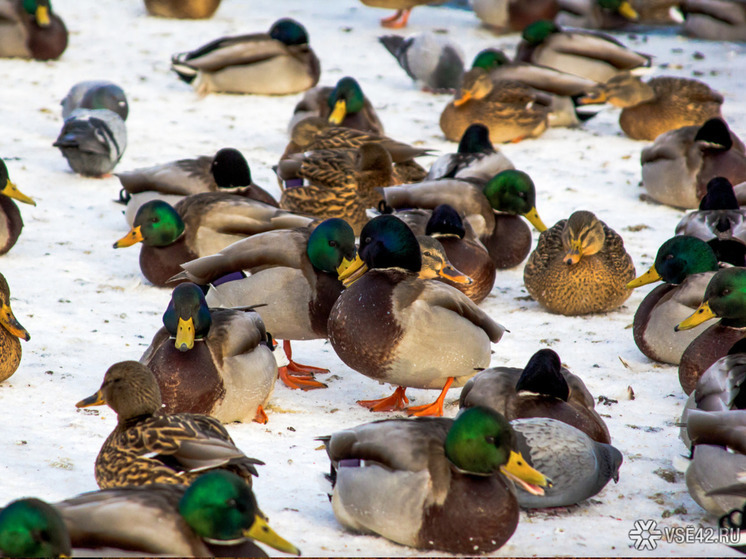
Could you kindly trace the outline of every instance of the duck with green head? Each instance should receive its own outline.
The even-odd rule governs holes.
[[[690,329],[711,319],[720,318],[718,322],[708,328],[692,341],[684,352],[679,365],[679,380],[684,391],[689,395],[695,388],[699,377],[716,361],[727,353],[734,343],[746,336],[746,268],[733,267],[723,269],[714,274],[707,286],[702,302],[695,312],[676,326],[677,331]]]
[[[68,40],[68,33],[63,21],[57,14],[52,11],[50,0],[6,0],[0,4],[0,57],[9,58],[15,57],[39,60],[50,60],[58,58],[66,49]]]
[[[188,281],[174,288],[168,307],[163,316],[163,326],[156,334],[140,361],[151,369],[158,383],[166,413],[200,413],[212,416],[224,423],[253,420],[262,423],[268,422],[263,408],[271,394],[278,375],[277,363],[274,357],[271,338],[266,331],[261,317],[250,309],[209,309],[201,288]]]
[[[433,404],[406,408],[409,413],[423,415],[442,415],[444,398],[451,385],[460,386],[480,368],[488,366],[491,356],[491,343],[497,343],[505,330],[458,290],[443,283],[419,278],[422,262],[417,238],[404,222],[391,215],[382,215],[373,219],[362,230],[357,260],[340,275],[347,287],[337,300],[329,315],[328,328],[330,342],[340,359],[352,369],[378,381],[398,385],[394,395],[383,400],[363,401],[359,403],[376,411],[402,410],[408,401],[405,395],[406,387],[441,389],[441,394]]]
[[[660,281],[665,282],[651,291],[639,305],[633,320],[633,334],[635,342],[640,351],[652,360],[679,365],[683,353],[691,342],[706,329],[703,325],[684,332],[675,332],[674,327],[692,313],[702,302],[707,285],[714,274],[720,269],[716,255],[708,244],[695,237],[680,234],[664,242],[659,249],[652,268],[627,284],[627,288],[632,289]]]
[[[216,254],[184,263],[183,270],[175,279],[192,281],[200,285],[211,285],[206,298],[211,307],[236,307],[255,306],[268,331],[284,342],[284,350],[291,362],[280,370],[280,378],[291,388],[321,388],[325,385],[313,379],[312,373],[327,370],[300,365],[292,360],[290,340],[322,339],[327,337],[327,320],[332,306],[344,288],[337,275],[353,260],[355,253],[355,236],[351,227],[342,219],[334,218],[323,221],[314,230],[308,227],[263,233],[232,244]],[[249,275],[231,281],[217,282],[226,275],[244,271]]]
[[[3,357],[0,361],[0,383],[13,375],[20,365],[22,350],[19,339],[30,340],[30,335],[26,329],[21,325],[12,312],[10,305],[10,291],[7,281],[4,276],[0,272],[0,355]]]
[[[388,187],[382,191],[386,203],[393,208],[421,208],[432,209],[441,204],[449,204],[467,221],[487,249],[497,269],[511,268],[524,260],[530,251],[532,243],[531,230],[518,216],[526,217],[539,231],[547,230],[539,216],[535,206],[536,193],[534,184],[529,175],[522,171],[513,169],[499,172],[481,187],[467,181],[452,179],[445,179],[414,184]]]
[[[35,498],[24,498],[13,501],[0,510],[0,554],[4,557],[38,557],[59,558],[72,556],[72,546],[68,530],[59,512],[50,504]]]
[[[459,554],[489,553],[499,548],[512,536],[518,523],[519,511],[511,481],[539,496],[552,482],[531,467],[515,448],[515,434],[505,418],[493,410],[477,407],[462,412],[456,419],[444,418],[393,419],[373,422],[337,432],[324,439],[332,467],[333,492],[331,502],[337,521],[351,530],[378,534],[397,543],[420,549],[432,549]]]
[[[8,170],[4,161],[0,157],[0,255],[7,253],[16,243],[21,233],[24,224],[19,209],[13,200],[15,200],[35,206],[36,204],[34,200],[21,192],[15,184],[10,180]]]

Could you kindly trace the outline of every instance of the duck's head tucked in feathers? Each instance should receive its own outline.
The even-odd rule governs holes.
[[[290,46],[295,45],[305,45],[309,43],[309,38],[305,27],[297,21],[291,18],[281,18],[272,25],[269,31],[270,37],[281,42],[286,45]]]
[[[457,211],[451,206],[447,204],[439,204],[433,211],[426,225],[425,234],[436,238],[441,237],[457,237],[462,240],[465,237],[466,233],[463,221]]]
[[[541,349],[532,356],[523,371],[516,384],[515,389],[517,393],[524,391],[554,397],[564,401],[569,399],[569,387],[561,371],[561,361],[557,353],[550,349]]]
[[[566,251],[564,262],[569,265],[577,264],[583,256],[589,256],[597,253],[603,249],[605,238],[603,226],[593,213],[588,211],[577,211],[570,216],[562,232],[562,242]]]

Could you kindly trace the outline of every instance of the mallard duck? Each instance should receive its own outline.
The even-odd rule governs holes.
[[[183,19],[204,19],[211,18],[218,9],[221,0],[145,0],[145,4],[148,14],[159,17]]]
[[[76,109],[66,120],[53,146],[59,148],[62,154],[67,160],[71,168],[75,172],[85,176],[100,177],[110,173],[119,162],[126,148],[127,142],[126,126],[123,119],[116,113],[108,109]]]
[[[19,338],[29,341],[30,335],[26,329],[18,322],[13,313],[10,306],[10,290],[5,278],[0,272],[0,354],[2,358],[0,361],[0,383],[14,374],[20,363],[22,350]]]
[[[706,187],[710,180],[718,176],[726,178],[734,185],[746,181],[746,149],[740,139],[733,134],[722,119],[711,119],[701,126],[687,126],[661,134],[652,145],[643,149],[641,153],[642,176],[643,184],[649,196],[661,203],[676,207],[689,209],[698,207],[702,198],[706,193]]]
[[[368,143],[357,149],[332,149],[316,150],[294,155],[279,162],[276,175],[284,182],[279,206],[287,210],[321,219],[335,217],[344,219],[350,224],[357,236],[368,220],[366,209],[377,206],[382,197],[378,188],[400,183],[396,176],[389,153],[383,146],[377,143]]]
[[[0,157],[0,255],[7,253],[16,243],[21,233],[24,224],[20,212],[13,199],[35,206],[36,204],[34,200],[21,192],[15,184],[10,179],[8,170],[4,161]]]
[[[677,235],[692,235],[707,242],[736,240],[746,244],[746,210],[741,209],[732,184],[726,177],[715,177],[707,183],[707,192],[700,201],[699,209],[689,213],[682,218],[677,225],[675,231]],[[739,262],[732,262],[737,265],[743,265],[743,259]]]
[[[406,387],[443,389],[434,404],[407,408],[410,414],[442,415],[444,396],[453,383],[459,387],[480,368],[489,365],[491,344],[499,341],[505,330],[459,291],[440,282],[420,279],[421,257],[416,237],[404,222],[390,215],[381,215],[370,221],[361,231],[358,258],[340,276],[347,287],[340,295],[330,312],[328,324],[329,340],[340,359],[352,369],[377,380],[397,385],[396,393],[388,399],[357,402],[376,411],[402,409],[407,400],[405,394]]]
[[[236,194],[257,200],[279,208],[278,202],[261,187],[253,182],[249,165],[241,152],[233,148],[222,148],[213,156],[201,156],[190,159],[183,159],[149,167],[115,173],[123,188],[119,198],[126,203],[125,219],[131,227],[140,205],[157,198],[175,206],[184,196],[205,192],[218,191]]]
[[[421,268],[417,276],[421,279],[434,279],[442,281],[457,288],[462,285],[469,285],[473,283],[473,279],[456,269],[449,259],[441,242],[437,239],[433,237],[425,235],[416,236],[420,249],[421,263]]]
[[[108,109],[118,114],[123,120],[127,119],[129,109],[126,96],[122,88],[113,82],[101,80],[79,82],[72,87],[61,102],[63,120],[67,119],[75,109]]]
[[[284,341],[284,350],[290,360],[289,365],[280,368],[280,378],[291,388],[321,388],[325,385],[313,379],[310,372],[324,372],[324,369],[299,365],[293,361],[289,340],[299,340],[327,338],[327,320],[332,307],[344,287],[337,276],[352,260],[355,254],[354,233],[349,225],[341,219],[330,219],[319,224],[313,231],[307,227],[267,232],[253,236],[233,244],[213,255],[182,263],[183,273],[176,278],[189,280],[201,285],[213,284],[205,297],[210,307],[234,307],[255,306],[268,331]],[[221,277],[244,270],[249,273],[248,277],[219,283]]]
[[[551,312],[571,316],[610,311],[620,306],[631,295],[631,290],[625,286],[636,277],[632,259],[626,251],[621,237],[589,211],[576,211],[567,219],[560,221],[540,235],[536,249],[532,252],[524,269],[524,283],[530,296]]]
[[[490,139],[489,130],[484,124],[476,123],[466,128],[459,142],[457,152],[440,156],[431,166],[426,176],[423,180],[427,181],[448,178],[475,181],[485,183],[501,171],[515,168],[512,163],[500,150],[495,148]]]
[[[497,269],[514,267],[524,260],[530,251],[532,242],[531,231],[519,216],[525,216],[540,232],[546,229],[536,210],[535,203],[535,187],[532,180],[526,173],[516,170],[505,170],[494,176],[481,188],[467,180],[443,179],[415,184],[389,187],[383,190],[384,201],[393,208],[423,208],[432,209],[441,204],[449,204],[468,222],[488,251]]]
[[[464,69],[463,53],[460,47],[442,35],[437,35],[432,32],[424,32],[407,38],[397,35],[387,35],[379,37],[379,41],[394,57],[410,78],[416,82],[423,90],[435,92],[447,92],[454,91],[459,87]]]
[[[164,286],[170,278],[181,271],[180,265],[193,259],[215,253],[235,241],[257,233],[278,229],[308,226],[313,219],[288,212],[242,196],[219,192],[209,192],[187,196],[174,206],[160,200],[153,200],[142,205],[135,216],[132,229],[114,244],[114,248],[127,247],[142,242],[139,262],[142,273],[153,285]]]
[[[487,72],[479,67],[466,73],[460,90],[455,99],[446,106],[440,117],[440,126],[446,138],[452,141],[460,141],[466,129],[473,123],[483,123],[489,130],[490,139],[495,143],[516,142],[528,137],[537,137],[547,129],[551,100],[519,82],[507,80],[494,83]]]
[[[234,443],[220,421],[207,415],[186,413],[170,414],[163,412],[159,388],[153,373],[144,365],[135,361],[123,361],[113,365],[107,370],[100,390],[75,404],[79,408],[107,405],[116,412],[118,424],[103,444],[96,460],[95,477],[100,488],[118,487],[129,485],[146,485],[154,483],[189,484],[201,474],[210,469],[223,469],[237,473],[250,487],[252,476],[257,475],[254,465],[264,463],[246,456]]]
[[[225,471],[215,471],[200,476],[188,487],[181,485],[153,484],[146,487],[130,486],[89,492],[52,504],[35,499],[18,499],[0,511],[0,549],[6,557],[70,557],[74,547],[76,556],[116,551],[120,557],[134,554],[180,556],[229,556],[266,557],[266,553],[254,541],[263,542],[278,550],[298,555],[300,551],[273,531],[259,509],[252,491],[241,478]]]
[[[631,22],[636,22],[641,18],[634,8],[633,3],[627,0],[559,0],[559,11],[554,19],[555,24],[565,27],[592,29],[617,29],[625,27]]]
[[[456,419],[436,418],[393,419],[373,422],[337,432],[324,439],[332,467],[333,492],[331,501],[335,516],[342,525],[354,531],[374,533],[401,544],[420,549],[434,549],[460,555],[484,554],[497,550],[511,537],[518,523],[519,509],[510,480],[534,494],[540,495],[551,480],[529,466],[515,447],[517,437],[507,420],[492,410],[478,407],[463,411]]]
[[[516,495],[520,507],[525,509],[570,506],[582,502],[599,493],[612,478],[617,483],[623,459],[621,452],[613,446],[595,441],[582,431],[564,422],[544,417],[516,419],[509,422],[516,434],[516,447],[526,459],[528,464],[540,471],[552,481],[552,486],[547,488],[543,496],[536,496],[517,486]]]
[[[498,33],[520,32],[528,25],[538,20],[545,19],[553,19],[559,10],[558,0],[534,0],[527,2],[520,0],[471,0],[471,4],[476,15],[484,25]]]
[[[396,13],[389,17],[381,19],[381,25],[390,28],[402,28],[406,26],[411,12],[414,7],[422,5],[435,5],[443,3],[448,0],[360,0],[364,5],[372,7],[391,9],[395,9]]]
[[[308,34],[302,24],[290,18],[283,18],[276,21],[267,32],[220,38],[191,51],[173,55],[171,67],[183,81],[193,85],[201,96],[212,92],[269,95],[284,95],[297,93],[308,90],[317,84],[320,76],[320,62],[309,45]]]
[[[746,269],[739,267],[721,269],[711,279],[707,286],[702,302],[695,312],[676,326],[676,330],[687,330],[714,318],[721,318],[716,324],[708,328],[691,342],[683,354],[679,366],[679,380],[686,394],[690,394],[694,389],[701,374],[721,357],[727,354],[733,344],[746,336],[746,298]]]
[[[600,83],[604,83],[619,72],[649,67],[651,63],[651,57],[631,50],[610,36],[594,32],[578,30],[565,31],[551,21],[541,20],[530,25],[522,32],[522,40],[517,47],[515,60],[546,66],[565,72],[578,75]]]
[[[320,117],[335,125],[339,125],[379,135],[384,135],[383,126],[371,102],[364,94],[360,85],[354,78],[348,76],[340,79],[334,87],[324,86],[316,87],[308,91],[295,107],[288,129],[292,131],[296,124],[306,118],[313,116]]]
[[[578,101],[582,104],[607,102],[622,109],[619,119],[620,126],[628,137],[638,140],[655,140],[660,134],[686,126],[700,126],[712,118],[720,118],[723,99],[721,94],[713,90],[704,82],[693,79],[665,76],[653,78],[646,82],[642,81],[640,77],[624,71],[612,77],[606,82],[595,87]]]
[[[228,309],[209,309],[201,289],[193,283],[182,283],[175,288],[163,319],[164,327],[158,331],[140,361],[152,371],[158,383],[166,413],[199,413],[212,416],[224,423],[251,420],[266,424],[267,416],[263,409],[274,387],[278,372],[270,340],[260,316],[256,312]]]
[[[702,302],[707,285],[712,277],[719,269],[718,259],[708,244],[693,236],[676,236],[663,243],[657,253],[654,264],[648,271],[626,285],[630,290],[661,280],[666,282],[651,291],[641,303],[636,312],[633,321],[633,334],[635,343],[642,353],[651,359],[666,363],[679,364],[683,353],[691,342],[706,329],[703,325],[684,332],[675,332],[674,327],[697,309]]]
[[[503,414],[508,420],[536,417],[547,417],[562,421],[582,431],[597,442],[608,444],[610,440],[609,432],[603,420],[594,409],[594,399],[581,379],[561,366],[560,357],[551,349],[541,349],[534,354],[523,369],[510,367],[495,367],[482,371],[465,384],[460,396],[460,407],[465,408],[484,406]]]
[[[719,41],[746,41],[746,7],[743,2],[730,0],[684,0],[681,4],[681,9],[685,18],[683,28],[683,33],[691,37]]]
[[[0,57],[11,58],[15,57],[39,60],[49,60],[56,59],[65,51],[68,41],[68,32],[63,21],[52,9],[50,0],[1,0],[0,5]]]

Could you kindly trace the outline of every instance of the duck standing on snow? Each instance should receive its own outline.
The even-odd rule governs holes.
[[[15,200],[36,206],[36,204],[33,199],[22,193],[10,179],[7,167],[4,161],[0,158],[0,255],[7,253],[16,243],[21,233],[24,224],[19,210],[13,200]]]
[[[183,19],[206,19],[212,17],[218,8],[221,0],[145,0],[145,4],[148,14],[159,17]]]
[[[53,146],[58,147],[74,172],[86,176],[101,177],[111,172],[118,163],[124,153],[127,143],[127,137],[126,126],[121,116],[109,109],[86,109],[80,108],[73,111],[64,122],[63,127]]]
[[[545,19],[553,20],[559,9],[558,0],[533,0],[529,1],[519,0],[471,0],[470,2],[477,17],[481,20],[483,24],[497,33],[519,32],[535,21]]]
[[[10,291],[7,281],[4,276],[0,272],[0,383],[14,374],[20,363],[22,351],[19,337],[27,341],[31,338],[27,330],[23,327],[15,317],[10,306]]]
[[[391,9],[395,9],[396,13],[389,17],[381,19],[381,25],[390,28],[404,28],[407,24],[411,12],[414,7],[422,5],[433,5],[442,4],[448,0],[360,0],[364,5],[372,7]]]
[[[66,49],[68,42],[68,32],[63,21],[52,9],[50,0],[0,0],[0,57],[9,58],[15,57],[39,60],[50,60],[57,59]]]

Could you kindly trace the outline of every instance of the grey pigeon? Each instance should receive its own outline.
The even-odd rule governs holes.
[[[80,82],[73,86],[61,102],[63,119],[66,120],[74,110],[81,108],[88,109],[109,109],[118,114],[123,120],[127,119],[129,109],[125,93],[121,87],[110,81],[98,80]]]
[[[53,145],[59,148],[74,171],[85,176],[99,177],[112,171],[124,153],[127,141],[126,128],[123,119],[116,113],[107,109],[77,109],[65,120],[62,130]]]
[[[424,88],[437,92],[455,91],[459,86],[464,69],[463,55],[459,47],[445,38],[429,31],[406,38],[396,35],[380,36],[379,40],[396,59],[409,76]]]

